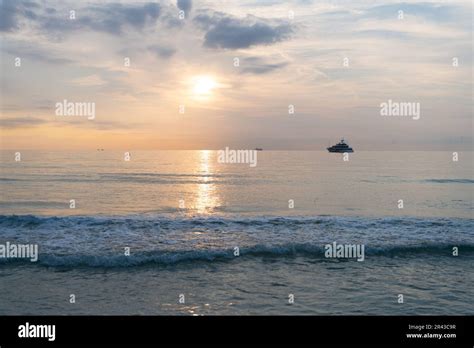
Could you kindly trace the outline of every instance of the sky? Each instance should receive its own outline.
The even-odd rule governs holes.
[[[188,0],[147,2],[131,1],[75,1],[1,0],[0,24],[1,46],[0,144],[3,149],[86,150],[99,148],[123,150],[144,149],[252,149],[256,147],[278,150],[321,150],[344,137],[355,150],[472,150],[473,85],[472,60],[472,1],[376,1],[246,0],[232,1]],[[420,103],[420,117],[381,116],[381,104],[390,101],[398,103]],[[96,108],[94,118],[80,116],[57,114],[57,103],[88,103]]]

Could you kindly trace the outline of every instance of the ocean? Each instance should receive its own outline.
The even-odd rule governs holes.
[[[1,151],[0,244],[37,244],[39,253],[37,262],[19,258],[0,258],[0,315],[113,315],[117,314],[176,315],[447,315],[474,314],[473,152],[460,152],[458,161],[453,161],[453,152],[367,151],[354,152],[345,162],[342,155],[318,151],[258,151],[257,165],[218,163],[217,151],[131,151],[129,161],[124,160],[124,152],[106,151],[75,152],[21,151],[21,161],[15,161],[15,151]],[[333,243],[364,246],[365,258],[327,257],[326,248]]]

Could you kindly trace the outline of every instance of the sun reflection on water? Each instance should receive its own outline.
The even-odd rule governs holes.
[[[199,167],[197,171],[200,183],[197,184],[196,193],[196,200],[194,206],[198,214],[212,214],[216,208],[221,204],[217,193],[217,187],[214,183],[215,179],[214,175],[215,171],[213,159],[214,155],[212,151],[206,150],[199,151]]]

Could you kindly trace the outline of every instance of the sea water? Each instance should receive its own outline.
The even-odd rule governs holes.
[[[0,257],[0,314],[183,314],[187,315],[306,314],[322,315],[341,314],[473,314],[474,253],[472,152],[459,153],[459,161],[454,161],[451,152],[354,152],[345,162],[342,154],[305,151],[259,151],[257,167],[237,163],[219,164],[217,151],[131,151],[130,161],[125,161],[123,151],[59,152],[21,151],[21,161],[15,161],[14,151],[1,151],[0,244],[38,245],[38,260]],[[325,245],[363,245],[364,259],[325,257]]]

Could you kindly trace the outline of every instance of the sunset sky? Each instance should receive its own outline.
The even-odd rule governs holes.
[[[409,2],[381,1],[242,0],[236,1],[170,1],[148,2],[126,1],[3,1],[0,14],[1,48],[1,147],[5,149],[218,149],[226,147],[245,148],[323,150],[329,144],[344,136],[355,149],[412,150],[470,150],[472,146],[472,1]],[[420,120],[380,116],[380,104],[389,100],[404,102],[419,102],[422,108]],[[55,115],[55,103],[65,101],[95,103],[96,117],[92,120],[82,117],[63,117]],[[293,104],[296,112],[289,116],[288,107]],[[16,57],[21,58],[21,66],[15,66]],[[70,19],[70,10],[75,11],[75,19]],[[184,11],[186,17],[180,20],[180,10]],[[459,66],[453,66],[453,58],[457,59]],[[180,105],[184,105],[184,113],[180,113]]]

